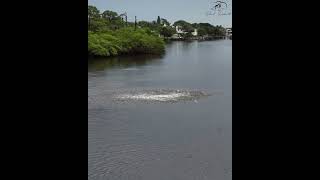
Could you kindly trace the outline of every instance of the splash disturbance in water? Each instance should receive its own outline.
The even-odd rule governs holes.
[[[198,99],[212,95],[200,90],[184,90],[162,89],[158,89],[156,90],[152,89],[154,90],[134,90],[122,92],[115,93],[113,96],[113,101],[118,102],[143,102],[164,103],[174,103],[182,101],[192,101],[197,102]]]

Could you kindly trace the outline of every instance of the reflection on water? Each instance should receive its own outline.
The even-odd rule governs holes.
[[[160,58],[161,60],[162,55],[136,55],[134,56],[122,56],[103,58],[92,58],[88,60],[88,70],[89,72],[94,71],[100,71],[115,68],[125,68],[137,66],[143,66],[147,65],[151,63],[161,63]]]
[[[232,180],[232,72],[232,40],[220,40],[215,41],[170,42],[166,46],[166,53],[162,56],[127,56],[89,60],[88,66],[88,180]],[[131,103],[120,103],[113,101],[115,99]],[[179,100],[188,100],[186,104]],[[156,101],[160,103],[148,103]]]

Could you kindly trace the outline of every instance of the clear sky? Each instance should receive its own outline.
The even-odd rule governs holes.
[[[111,10],[120,13],[127,12],[128,17],[128,21],[134,21],[134,16],[137,16],[137,21],[144,20],[149,21],[156,20],[158,15],[159,17],[167,19],[171,23],[172,23],[178,20],[184,20],[191,23],[207,22],[214,25],[221,25],[225,27],[232,27],[232,15],[206,15],[212,5],[216,0],[88,0],[88,4],[96,6],[102,13],[105,10]],[[227,3],[228,7],[227,11],[230,12],[232,11],[232,0],[220,0]]]

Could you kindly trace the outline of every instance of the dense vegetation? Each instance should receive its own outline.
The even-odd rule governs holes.
[[[185,33],[180,34],[184,39],[188,39],[192,37],[192,32],[197,28],[199,37],[206,36],[223,36],[225,33],[225,29],[220,26],[214,26],[208,23],[189,23],[183,20],[176,21],[172,27],[167,20],[158,16],[157,19],[151,22],[144,21],[134,22],[126,22],[126,14],[119,14],[115,12],[107,10],[101,13],[96,7],[88,5],[88,54],[95,56],[113,56],[123,54],[136,54],[140,53],[151,54],[160,54],[164,52],[164,40],[169,38],[176,34],[176,30],[174,26],[179,26]]]
[[[147,27],[143,28],[135,28],[133,23],[126,23],[116,12],[108,11],[104,11],[101,15],[98,9],[90,5],[88,8],[88,54],[95,56],[113,56],[123,54],[137,54],[141,53],[150,54],[160,54],[164,52],[164,42],[162,38],[160,38],[156,32],[151,31],[151,29]]]
[[[151,32],[144,29],[139,29],[135,30],[132,28],[123,28],[115,31],[93,32],[89,31],[88,38],[88,51],[90,55],[103,56],[112,56],[122,54],[126,54],[128,53],[133,54],[142,53],[155,54],[164,53],[164,41],[160,38],[156,36]]]

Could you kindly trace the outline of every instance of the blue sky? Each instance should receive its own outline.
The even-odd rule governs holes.
[[[158,15],[159,17],[167,19],[171,23],[172,23],[178,20],[185,20],[191,23],[200,22],[206,22],[210,23],[214,25],[221,25],[225,27],[232,27],[232,15],[209,15],[205,14],[210,10],[211,5],[217,0],[88,0],[89,5],[93,5],[97,7],[100,11],[109,10],[115,11],[119,13],[127,12],[128,16],[128,21],[134,21],[134,16],[137,16],[137,21],[144,20],[149,21],[156,20]],[[229,5],[227,11],[230,12],[232,11],[232,0],[224,0]]]

